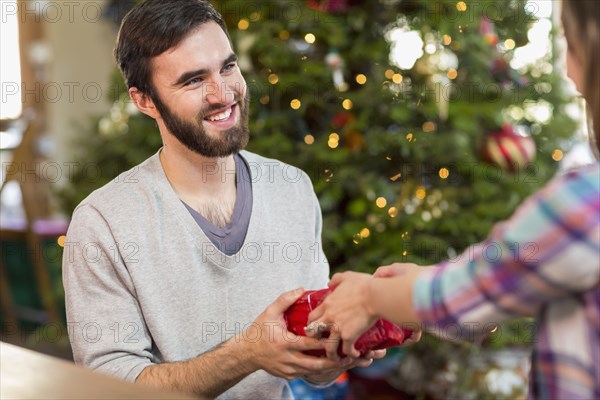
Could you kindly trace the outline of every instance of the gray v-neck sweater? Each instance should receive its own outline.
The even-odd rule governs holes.
[[[76,208],[68,231],[63,258],[63,276],[70,338],[76,363],[132,382],[142,370],[153,363],[184,361],[196,357],[243,330],[281,293],[302,286],[309,290],[326,287],[329,269],[321,248],[321,217],[319,205],[307,175],[294,167],[247,152],[241,152],[250,167],[253,201],[252,212],[245,242],[239,252],[231,256],[221,253],[206,236],[172,189],[165,175],[157,154],[93,193]],[[286,397],[289,388],[286,381],[272,376],[261,370],[247,377],[219,398],[270,399]]]

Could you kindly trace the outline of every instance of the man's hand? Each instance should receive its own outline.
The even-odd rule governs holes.
[[[311,384],[319,386],[326,385],[331,383],[344,372],[355,367],[367,367],[371,365],[374,359],[380,359],[386,356],[386,349],[381,350],[376,350],[368,352],[365,356],[357,359],[353,359],[349,357],[342,359],[343,367],[311,374],[302,378]]]
[[[350,365],[349,361],[334,360],[306,355],[302,351],[323,349],[325,345],[323,341],[314,338],[298,336],[288,331],[283,314],[303,293],[303,288],[281,294],[278,298],[260,314],[250,327],[246,331],[242,337],[256,339],[252,340],[246,340],[245,346],[256,369],[262,369],[271,374],[289,380],[303,376],[346,369]]]

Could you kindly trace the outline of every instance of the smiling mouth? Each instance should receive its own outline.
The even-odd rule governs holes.
[[[204,120],[212,122],[217,122],[224,121],[228,119],[229,119],[233,112],[233,110],[236,105],[235,104],[225,109],[223,109],[213,114],[209,115],[204,118]]]

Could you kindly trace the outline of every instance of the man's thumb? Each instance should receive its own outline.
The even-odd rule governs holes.
[[[291,305],[295,303],[298,298],[305,292],[304,288],[299,288],[294,290],[282,293],[272,304],[270,308],[274,313],[280,314],[286,311]]]

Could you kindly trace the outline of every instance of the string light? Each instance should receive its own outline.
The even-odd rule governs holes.
[[[337,148],[339,145],[339,135],[336,133],[334,132],[329,135],[328,146],[333,149]]]
[[[346,110],[348,110],[352,109],[353,105],[352,101],[349,99],[345,99],[342,103],[342,107]]]
[[[398,214],[398,209],[395,207],[391,207],[388,211],[388,213],[391,218],[395,218]]]
[[[382,208],[383,208],[387,205],[387,201],[384,197],[380,197],[376,199],[376,203],[377,207]]]
[[[249,21],[245,19],[241,19],[238,23],[238,29],[243,30],[247,30],[249,27]]]
[[[392,79],[395,73],[393,70],[389,69],[385,71],[385,74],[384,74],[387,79]]]
[[[426,189],[422,186],[421,186],[417,188],[415,195],[417,199],[422,200],[426,197]]]
[[[60,236],[59,236],[57,240],[57,244],[61,247],[65,247],[64,246],[66,240],[66,236],[62,235]]]
[[[424,132],[431,132],[435,131],[437,127],[436,124],[430,121],[428,121],[424,123],[422,128]]]
[[[512,39],[506,39],[504,43],[505,47],[509,50],[511,50],[515,48],[516,44],[514,40]]]
[[[450,69],[447,73],[448,78],[452,80],[456,79],[458,73],[456,69]]]
[[[330,182],[331,178],[333,178],[334,174],[330,169],[325,169],[324,172],[326,175],[326,182]]]
[[[309,134],[308,134],[304,137],[304,141],[307,145],[311,145],[313,144],[315,140],[313,135]]]
[[[452,40],[451,36],[450,36],[446,34],[444,35],[443,36],[443,44],[447,46],[451,44]]]
[[[414,137],[412,133],[408,133],[406,137],[406,138],[409,142],[413,142],[412,141]]]
[[[394,182],[398,180],[401,176],[401,173],[399,173],[395,175],[391,177],[390,176],[390,180]]]
[[[401,74],[397,73],[392,76],[392,81],[397,84],[400,84],[403,80],[403,76]]]
[[[286,30],[284,30],[279,33],[279,38],[284,41],[288,40],[290,36],[290,33]]]
[[[293,99],[290,103],[291,108],[295,110],[298,110],[301,106],[301,101],[297,99]]]
[[[447,179],[449,176],[449,170],[446,168],[442,168],[439,170],[439,174],[440,178],[445,179]]]
[[[268,104],[270,100],[270,97],[267,95],[265,95],[260,98],[260,103],[264,105]]]
[[[459,1],[456,6],[458,11],[463,12],[465,12],[467,9],[467,4],[463,1]]]
[[[278,83],[279,82],[279,78],[278,75],[273,73],[268,76],[268,80],[270,84],[274,85]]]
[[[358,74],[355,79],[358,84],[363,85],[367,82],[367,77],[363,74]]]
[[[428,54],[433,54],[437,51],[437,47],[436,44],[432,43],[428,43],[425,47],[425,52]]]
[[[307,43],[312,44],[316,41],[316,39],[315,35],[311,33],[307,33],[304,38]]]
[[[564,156],[564,153],[559,149],[555,149],[552,154],[552,159],[557,162],[562,160]]]
[[[362,239],[367,238],[370,236],[370,230],[368,228],[364,228],[360,231],[359,235]]]

